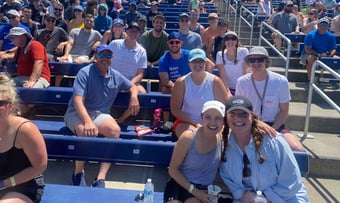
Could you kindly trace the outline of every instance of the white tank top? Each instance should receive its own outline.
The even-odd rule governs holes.
[[[214,100],[213,85],[213,81],[216,76],[208,72],[206,72],[206,76],[202,84],[198,85],[194,83],[191,77],[191,73],[188,74],[183,77],[185,77],[184,82],[185,80],[185,91],[183,103],[182,108],[183,111],[189,114],[190,117],[194,120],[199,123],[201,123],[201,119],[200,117],[201,111],[203,104],[207,101]]]

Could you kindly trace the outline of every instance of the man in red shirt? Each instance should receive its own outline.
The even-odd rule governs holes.
[[[17,65],[17,75],[14,79],[16,86],[21,86],[31,88],[44,88],[50,86],[50,70],[48,64],[48,59],[46,50],[44,46],[39,42],[33,39],[31,35],[24,29],[20,27],[15,27],[10,30],[10,32],[5,38],[9,38],[18,48],[15,52],[11,53],[7,53],[7,59],[15,60]]]

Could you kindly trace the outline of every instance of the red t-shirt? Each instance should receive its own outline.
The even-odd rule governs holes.
[[[20,52],[18,56],[17,63],[17,75],[20,76],[30,76],[32,72],[33,68],[34,61],[37,60],[43,60],[44,64],[42,68],[41,77],[45,78],[49,83],[50,81],[50,69],[49,69],[47,53],[45,48],[40,42],[33,40],[32,39],[31,43],[25,53],[25,48],[20,48]]]

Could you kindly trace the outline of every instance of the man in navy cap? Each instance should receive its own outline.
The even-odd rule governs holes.
[[[66,113],[64,117],[66,125],[78,136],[91,137],[96,137],[100,134],[108,138],[119,138],[120,134],[120,128],[115,119],[110,114],[111,107],[116,98],[118,93],[123,90],[131,92],[128,111],[129,110],[133,116],[138,113],[140,108],[137,93],[138,92],[136,86],[130,81],[117,71],[110,68],[113,58],[113,51],[110,46],[101,44],[97,47],[95,55],[96,63],[88,65],[81,69],[78,73],[73,86],[73,95],[71,99]],[[72,177],[73,185],[86,186],[84,167],[84,161],[75,161],[75,168]],[[98,175],[91,185],[94,187],[105,187],[105,179],[111,163],[101,163]]]
[[[172,89],[177,78],[181,76],[185,75],[191,71],[188,64],[188,60],[189,50],[185,49],[182,49],[183,40],[182,35],[178,32],[172,32],[168,37],[167,44],[169,48],[169,52],[165,53],[159,60],[159,72],[160,82],[162,86],[162,93],[171,94]]]
[[[161,88],[161,92],[164,94],[171,94],[175,82],[178,77],[185,75],[191,71],[188,62],[189,50],[182,49],[183,40],[182,35],[178,32],[172,32],[168,37],[167,44],[169,48],[169,52],[167,52],[160,58],[159,63],[159,73]],[[164,120],[167,121],[169,120],[169,112],[164,112]]]

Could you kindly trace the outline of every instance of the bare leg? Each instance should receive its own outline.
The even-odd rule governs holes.
[[[292,133],[289,129],[284,129],[282,130],[281,131],[281,132],[284,136],[287,142],[293,151],[305,151],[304,147],[303,146],[296,136],[293,134]]]

